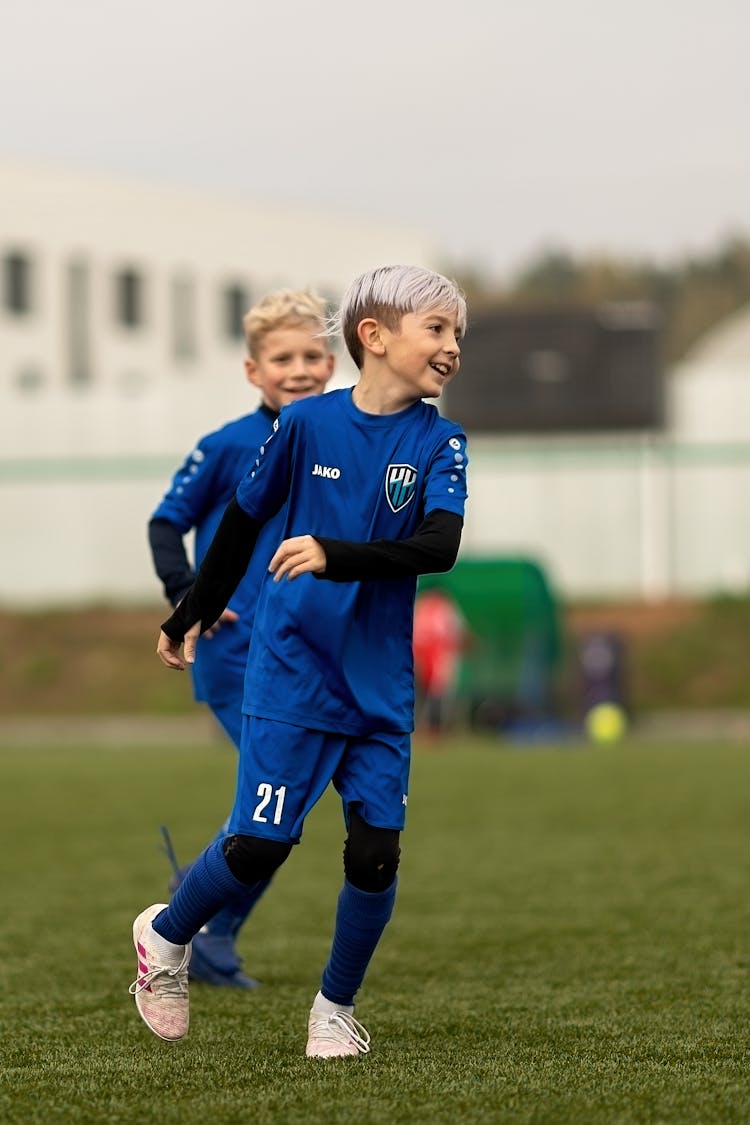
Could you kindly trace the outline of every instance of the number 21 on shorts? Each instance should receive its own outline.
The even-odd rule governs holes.
[[[257,790],[257,795],[259,799],[253,814],[253,820],[262,823],[268,823],[271,810],[269,806],[275,797],[275,803],[273,815],[273,824],[278,826],[281,822],[286,791],[286,786],[281,786],[274,791],[272,785],[268,783],[260,783]]]

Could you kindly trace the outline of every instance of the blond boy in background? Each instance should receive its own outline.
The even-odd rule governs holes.
[[[150,518],[148,533],[154,567],[172,607],[179,603],[191,585],[229,501],[234,497],[238,484],[258,456],[282,408],[299,399],[322,393],[332,375],[335,361],[327,338],[325,300],[312,291],[283,289],[269,293],[249,310],[243,321],[247,350],[244,366],[247,381],[261,392],[259,408],[202,437],[172,478],[171,485]],[[235,747],[239,750],[245,670],[260,581],[279,542],[278,520],[272,520],[252,563],[214,628],[201,637],[192,669],[194,698],[207,704]],[[194,942],[190,964],[191,979],[218,986],[253,988],[258,982],[244,974],[236,946],[239,931],[270,880],[218,911]],[[184,536],[195,530],[194,564],[188,557]],[[175,890],[187,869],[178,872],[170,887]],[[226,833],[221,827],[217,840]]]

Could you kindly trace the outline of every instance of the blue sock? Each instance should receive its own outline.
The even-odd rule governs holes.
[[[183,945],[192,939],[199,929],[221,909],[233,902],[236,896],[249,892],[252,888],[236,879],[227,865],[220,840],[215,840],[196,860],[174,894],[168,907],[154,919],[153,925],[156,932],[174,944]]]
[[[266,878],[251,886],[245,887],[244,891],[236,896],[231,903],[218,911],[206,925],[209,933],[216,936],[226,936],[235,939],[250,913],[269,885],[271,880]]]
[[[371,893],[361,891],[345,880],[338,902],[334,935],[330,956],[322,977],[321,991],[326,998],[336,1004],[353,1005],[355,995],[362,983],[369,963],[384,929],[391,916],[396,896],[396,880],[385,892]]]

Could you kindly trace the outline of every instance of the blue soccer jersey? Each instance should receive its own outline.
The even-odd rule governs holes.
[[[263,406],[256,411],[233,421],[201,439],[172,479],[170,487],[151,518],[164,518],[177,527],[183,536],[195,527],[195,568],[199,568],[227,505],[234,496],[238,484],[254,461],[259,447],[271,432],[275,414]],[[195,663],[192,667],[195,699],[213,704],[235,702],[239,711],[248,649],[259,588],[267,563],[279,541],[279,519],[265,527],[247,572],[228,605],[238,616],[237,622],[223,626],[213,637],[202,640],[197,647]]]
[[[411,537],[428,514],[439,508],[463,516],[466,497],[466,439],[459,426],[441,417],[435,406],[420,401],[396,415],[371,415],[355,407],[350,388],[293,404],[282,411],[272,435],[260,449],[258,460],[236,490],[238,503],[255,520],[266,521],[284,505],[279,539],[305,534],[349,541],[400,540]],[[354,735],[413,730],[414,703],[412,633],[416,579],[412,577],[375,581],[335,582],[306,573],[291,581],[264,576],[256,612],[255,632],[247,667],[243,711],[248,715],[281,721],[313,729]]]

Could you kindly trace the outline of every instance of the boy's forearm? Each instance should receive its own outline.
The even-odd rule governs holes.
[[[148,526],[148,536],[155,572],[163,584],[166,597],[175,607],[195,580],[195,574],[187,556],[182,535],[178,527],[170,521],[162,517],[151,519]]]
[[[403,540],[378,540],[367,543],[360,543],[314,536],[326,553],[326,570],[315,577],[332,581],[353,581],[394,579],[450,570],[454,564],[459,550],[463,521],[462,516],[443,510],[435,510],[426,517],[413,536]]]
[[[227,507],[193,584],[171,617],[163,623],[162,629],[172,640],[182,641],[189,628],[199,620],[202,632],[208,630],[218,619],[244,576],[262,525],[244,512],[234,498]]]

